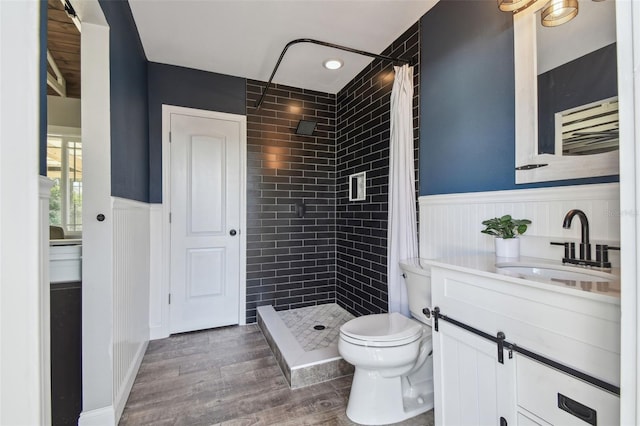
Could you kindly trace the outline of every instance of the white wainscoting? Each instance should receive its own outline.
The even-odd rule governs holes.
[[[168,323],[169,317],[168,292],[169,294],[167,273],[168,268],[164,267],[169,261],[169,251],[164,249],[166,240],[168,245],[168,230],[164,223],[169,220],[163,216],[165,212],[162,204],[150,204],[150,297],[149,316],[150,340],[165,338],[169,336],[169,330]]]
[[[563,218],[570,209],[579,209],[585,212],[589,221],[591,242],[620,246],[620,220],[619,183],[600,184],[486,192],[425,196],[419,197],[420,217],[419,238],[420,256],[426,258],[448,257],[480,252],[494,252],[494,238],[480,232],[484,228],[481,222],[486,219],[509,214],[518,219],[526,218],[533,221],[528,230],[521,238],[521,255],[552,259],[562,259],[563,247],[549,245],[551,241],[580,241],[580,221],[575,217],[570,230],[562,229]],[[612,251],[609,258],[615,266],[619,266],[619,252]]]
[[[149,249],[150,217],[148,204],[114,197],[112,214],[113,220],[113,308],[113,384],[115,419],[120,417],[137,373],[149,340]]]

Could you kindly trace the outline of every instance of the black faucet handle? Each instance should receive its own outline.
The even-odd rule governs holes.
[[[563,246],[564,248],[564,254],[563,261],[568,260],[575,259],[575,243],[573,242],[550,242],[551,245]]]
[[[599,262],[608,262],[608,254],[609,246],[605,244],[596,244],[596,261]]]
[[[611,268],[611,264],[609,261],[608,256],[609,250],[620,250],[620,247],[609,246],[606,244],[596,244],[596,260],[597,266],[605,268]]]

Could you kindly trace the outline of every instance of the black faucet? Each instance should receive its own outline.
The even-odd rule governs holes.
[[[579,251],[579,259],[589,261],[591,260],[591,247],[589,239],[589,225],[588,220],[586,214],[582,210],[576,209],[571,209],[565,216],[563,222],[563,229],[570,229],[572,221],[574,216],[578,216],[581,222],[581,241]]]
[[[551,242],[552,245],[557,245],[564,246],[564,256],[561,262],[585,266],[593,266],[606,269],[611,268],[611,262],[609,262],[608,255],[609,250],[620,250],[620,248],[611,246],[604,244],[596,244],[596,259],[592,261],[590,240],[589,233],[589,224],[586,215],[582,210],[576,209],[572,209],[564,216],[563,225],[563,229],[570,229],[572,221],[575,216],[579,217],[581,224],[581,241],[579,249],[579,258],[575,257],[575,244],[572,242]]]

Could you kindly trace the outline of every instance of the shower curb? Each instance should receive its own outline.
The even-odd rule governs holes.
[[[295,389],[353,374],[354,367],[343,359],[339,354],[336,346],[331,346],[306,352],[300,345],[281,319],[273,307],[269,305],[257,307],[257,322],[283,373],[290,387]]]

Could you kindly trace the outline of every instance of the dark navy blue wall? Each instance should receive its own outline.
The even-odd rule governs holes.
[[[481,1],[442,0],[421,19],[420,146],[420,195],[487,191],[616,181],[617,177],[548,182],[526,185],[515,185],[515,98],[512,15],[499,11],[495,2]]]
[[[99,0],[110,29],[110,59],[111,145],[111,194],[115,196],[145,202],[149,202],[149,160],[148,135],[147,61],[129,5],[127,0]]]
[[[47,57],[46,53],[47,49],[47,1],[40,0],[40,26],[39,30],[40,46],[40,76],[39,74],[40,86],[39,107],[40,111],[39,124],[40,135],[39,170],[41,176],[46,176],[47,170],[46,158],[47,120],[47,81],[46,77],[47,67]]]
[[[153,203],[162,203],[162,104],[246,115],[246,80],[242,78],[151,62],[148,65],[148,93],[149,115],[148,119],[149,133],[150,176],[149,201]]]

